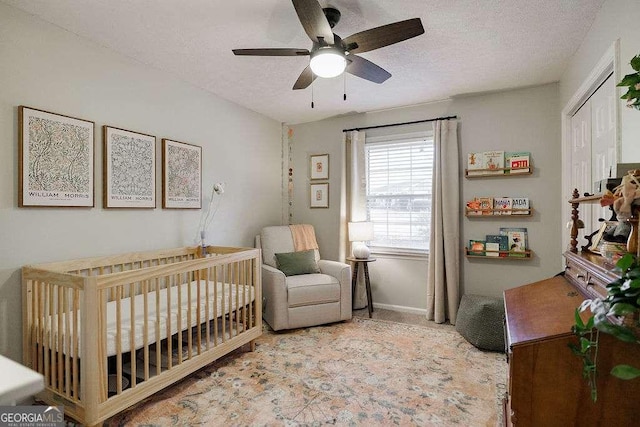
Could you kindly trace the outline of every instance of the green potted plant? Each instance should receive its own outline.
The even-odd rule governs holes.
[[[597,371],[597,357],[600,333],[609,334],[622,341],[640,345],[640,324],[639,320],[640,310],[640,261],[634,254],[627,253],[616,262],[616,270],[620,273],[620,277],[607,285],[607,296],[601,299],[585,300],[575,312],[575,324],[572,329],[579,339],[578,344],[570,345],[572,352],[582,358],[583,366],[583,375],[590,385],[592,400],[597,401],[596,375]],[[640,368],[628,365],[617,365],[611,370],[610,374],[623,380],[630,380],[640,377]],[[584,323],[580,313],[588,309],[592,312],[588,320]]]
[[[640,54],[631,59],[630,63],[635,73],[626,75],[617,86],[620,87],[627,87],[628,89],[626,93],[621,96],[621,99],[627,100],[627,106],[635,109],[640,110]]]

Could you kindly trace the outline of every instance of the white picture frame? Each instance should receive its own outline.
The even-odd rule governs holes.
[[[329,180],[329,154],[319,154],[315,155],[310,155],[310,180]]]
[[[329,208],[329,183],[311,183],[310,186],[310,208]]]

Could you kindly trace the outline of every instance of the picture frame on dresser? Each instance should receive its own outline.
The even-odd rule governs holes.
[[[18,177],[19,184],[18,207],[95,207],[95,177],[94,134],[95,122],[20,105],[18,109],[19,122]]]
[[[116,208],[144,208],[151,209],[156,208],[156,136],[149,135],[105,125],[103,129],[103,207],[107,209]]]
[[[200,209],[202,204],[202,147],[191,144],[162,138],[162,208],[167,209]]]

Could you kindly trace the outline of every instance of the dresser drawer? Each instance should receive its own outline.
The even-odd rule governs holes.
[[[606,285],[617,278],[611,271],[605,267],[603,263],[597,267],[592,264],[587,264],[584,258],[571,254],[565,254],[566,263],[565,272],[565,278],[571,282],[580,292],[588,298],[597,298],[606,296]],[[597,259],[602,258],[594,255],[589,255],[593,258]]]
[[[586,269],[580,265],[567,259],[565,270],[565,276],[568,280],[581,289],[586,289],[587,283],[588,273]]]

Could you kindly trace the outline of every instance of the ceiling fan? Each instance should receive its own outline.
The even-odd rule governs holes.
[[[369,81],[380,84],[392,76],[389,72],[370,61],[355,54],[369,51],[400,42],[423,34],[424,30],[420,18],[414,18],[374,28],[357,33],[343,39],[333,33],[333,28],[339,20],[341,15],[337,9],[329,7],[323,9],[317,0],[292,0],[294,8],[305,31],[313,43],[312,50],[292,48],[233,49],[233,53],[237,55],[260,56],[310,56],[310,63],[302,72],[293,86],[294,90],[305,89],[315,80],[316,76],[328,78],[338,76],[344,71]]]

